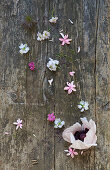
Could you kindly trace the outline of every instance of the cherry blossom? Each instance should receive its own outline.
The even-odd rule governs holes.
[[[77,154],[79,153],[75,152],[75,149],[69,148],[69,150],[65,150],[63,151],[67,152],[67,156],[71,156],[73,159],[75,155],[79,155]]]
[[[74,81],[70,82],[72,83],[67,82],[67,86],[63,88],[65,89],[63,90],[68,90],[68,94],[71,94],[73,92],[71,91],[76,91],[75,87],[77,86],[74,85]]]
[[[59,38],[59,39],[62,43],[62,45],[69,44],[71,43],[69,42],[73,40],[72,39],[68,39],[68,35],[64,35],[63,33],[60,33],[62,37],[63,38]]]
[[[16,125],[16,130],[19,128],[23,129],[22,128],[22,120],[18,119],[17,122],[12,123],[15,125]]]

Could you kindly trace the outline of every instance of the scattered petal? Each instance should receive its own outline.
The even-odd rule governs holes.
[[[73,71],[68,73],[72,76],[74,76],[75,72]]]
[[[52,85],[53,79],[53,78],[49,80],[48,80],[50,87]]]
[[[69,20],[72,25],[73,23],[73,22],[70,18]]]
[[[79,45],[77,53],[78,52],[79,54],[80,50],[80,47]]]

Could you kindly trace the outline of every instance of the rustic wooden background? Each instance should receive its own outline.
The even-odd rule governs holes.
[[[110,63],[109,43],[110,21],[110,0],[0,0],[0,117],[0,128],[1,138],[0,143],[1,147],[0,170],[110,170],[110,93],[109,65]],[[98,146],[87,151],[81,156],[77,156],[73,159],[66,156],[63,149],[67,149],[68,145],[62,138],[62,132],[64,128],[60,130],[53,128],[53,124],[50,124],[47,120],[47,116],[50,112],[54,111],[57,117],[60,118],[66,122],[65,128],[78,121],[82,117],[86,116],[89,120],[91,118],[96,121],[97,126]],[[75,83],[77,86],[77,91],[70,95],[68,95],[63,89],[67,82],[72,80],[68,73],[68,72],[73,70],[76,72],[75,77]],[[30,31],[22,27],[22,22],[26,16],[31,16],[38,23],[34,31]],[[54,73],[50,72],[46,67],[49,57],[54,58],[60,61],[61,69]],[[68,33],[73,42],[68,46],[62,47],[58,39],[60,36],[59,31],[63,29],[64,33]],[[50,29],[51,37],[53,37],[53,42],[48,41],[38,42],[37,39],[37,32],[47,30]],[[81,99],[88,101],[90,105],[89,111],[82,113],[78,110],[77,105]],[[30,52],[26,56],[20,55],[19,50],[20,43],[27,43],[30,48]],[[18,118],[23,119],[23,129],[16,131],[13,124]],[[53,9],[54,9],[54,15],[59,17],[58,23],[53,26],[47,21],[51,18]],[[33,60],[36,64],[36,70],[32,72],[28,67],[28,63]],[[54,79],[53,87],[49,87],[48,80],[53,77]],[[78,46],[82,47],[80,53],[77,53],[77,48]],[[32,165],[32,160],[37,160],[38,164]],[[10,135],[3,135],[6,131],[10,132]],[[69,17],[73,21],[74,25],[69,22]],[[33,136],[34,133],[37,137]]]

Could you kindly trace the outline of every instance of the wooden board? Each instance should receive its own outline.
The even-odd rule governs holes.
[[[1,0],[0,3],[0,134],[1,138],[0,139],[1,150],[0,155],[0,170],[109,170],[110,168],[110,112],[110,81],[109,76],[110,72],[109,68],[110,64],[109,40],[110,26],[110,2],[106,0],[93,0],[95,1],[87,0],[20,0]],[[66,122],[65,128],[80,120],[80,117],[92,118],[96,122],[97,126],[98,145],[96,148],[92,148],[80,155],[80,154],[73,159],[67,157],[64,151],[69,145],[62,138],[62,133],[64,129],[54,129],[53,125],[47,121],[47,115],[52,112],[55,112],[56,117],[60,118]],[[64,89],[67,81],[72,81],[72,79],[68,73],[73,70],[75,71],[75,82],[77,91],[68,96]],[[60,68],[57,72],[53,73],[48,70],[46,65],[50,57],[60,61]],[[50,30],[52,40],[53,37],[53,42],[49,41],[39,42],[37,40],[37,31],[42,32],[45,30]],[[22,24],[26,16],[30,16],[33,20],[37,21],[37,25],[33,31],[29,31],[27,27],[23,28]],[[63,29],[64,34],[67,33],[72,40],[71,44],[68,46],[61,46],[59,39],[60,36],[59,31]],[[90,103],[89,111],[81,114],[76,105],[82,99]],[[24,56],[19,53],[19,45],[22,43],[27,43],[30,48],[29,53]],[[19,118],[23,120],[23,129],[16,131],[15,126],[12,124]],[[54,15],[58,17],[58,22],[54,25],[52,25],[48,22],[52,15],[52,11],[54,11]],[[32,72],[28,67],[28,63],[32,61],[36,62],[36,70]],[[48,79],[54,78],[53,86],[49,88]],[[80,45],[81,51],[77,54],[77,49]],[[11,135],[4,135],[5,132],[9,132]],[[38,160],[33,166],[33,160]],[[73,24],[70,23],[69,19],[73,20]]]

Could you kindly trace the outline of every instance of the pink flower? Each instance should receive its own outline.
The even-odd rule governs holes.
[[[12,123],[15,125],[16,125],[16,130],[19,128],[23,129],[22,128],[22,120],[18,119],[17,122]]]
[[[93,146],[97,146],[96,141],[97,141],[96,130],[96,125],[94,121],[91,119],[88,123],[88,120],[84,117],[85,118],[81,118],[82,123],[82,127],[78,122],[66,129],[64,131],[62,135],[64,140],[70,143],[72,143],[70,147],[71,148],[78,149],[80,150],[87,149]]]
[[[72,76],[74,76],[75,72],[73,71],[68,73]]]
[[[48,119],[46,119],[52,122],[55,120],[55,116],[54,113],[50,113],[52,114],[48,114]]]
[[[73,84],[74,82],[73,80],[71,83],[67,82],[67,86],[63,89],[66,90],[68,90],[68,94],[71,94],[73,92],[71,91],[76,91],[75,87],[77,87]]]
[[[66,44],[70,44],[70,41],[73,39],[68,39],[68,35],[65,35],[65,37],[63,33],[60,33],[63,38],[59,38],[60,41],[62,41],[62,45]]]
[[[28,64],[30,69],[31,70],[33,71],[35,68],[34,62],[31,62]]]
[[[75,155],[79,155],[77,154],[79,153],[75,152],[75,149],[69,148],[69,150],[65,150],[63,151],[68,152],[67,155],[67,156],[71,156],[73,159]]]

